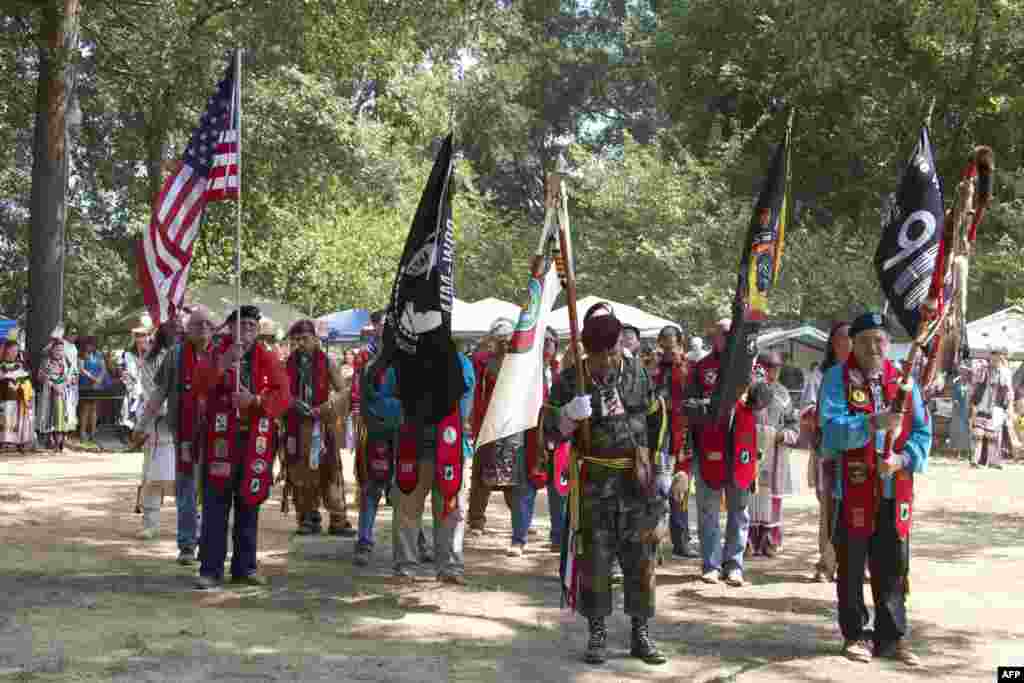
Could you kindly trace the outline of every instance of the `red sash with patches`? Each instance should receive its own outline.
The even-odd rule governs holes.
[[[192,344],[186,341],[182,344],[179,365],[180,392],[179,396],[176,471],[186,476],[192,476],[199,456],[195,434],[197,423],[202,410],[198,396],[193,390],[196,365],[203,362],[197,355]]]
[[[248,441],[242,453],[236,446],[239,427],[239,418],[231,399],[235,389],[235,370],[232,368],[226,371],[210,395],[208,435],[207,479],[216,490],[223,493],[232,479],[235,467],[242,466],[240,491],[243,501],[247,506],[257,506],[268,498],[273,478],[273,446],[275,435],[275,421],[255,408],[250,408]],[[251,368],[252,382],[251,392],[258,395],[270,388],[269,360],[263,356],[268,353],[260,344],[253,345]],[[226,350],[233,342],[229,337],[220,351]]]
[[[727,475],[726,451],[728,426],[716,423],[698,425],[696,432],[697,442],[700,458],[700,474],[705,483],[713,489],[719,489],[726,483]],[[712,395],[717,384],[719,375],[719,359],[717,354],[710,354],[696,364],[694,370],[697,374],[696,380],[701,388],[701,396],[706,398]]]
[[[437,439],[435,463],[435,482],[443,499],[442,517],[446,517],[457,505],[458,495],[462,485],[463,471],[462,432],[462,422],[459,409],[457,408],[437,425]]]
[[[418,466],[417,457],[420,433],[410,425],[404,423],[400,428],[398,442],[398,450],[396,460],[396,482],[400,490],[407,495],[411,494],[416,488],[418,481]]]
[[[288,413],[286,428],[286,456],[289,463],[297,462],[302,455],[308,455],[308,445],[302,443],[301,434],[302,417],[295,408],[291,408]],[[320,350],[316,350],[313,355],[313,391],[311,407],[316,407],[325,403],[329,397],[329,377],[327,355]],[[297,400],[302,396],[296,354],[295,352],[289,356],[286,367],[292,397]],[[333,445],[332,432],[322,421],[323,442],[331,453]]]
[[[462,431],[460,412],[457,408],[439,423],[436,429],[435,482],[443,499],[442,516],[446,517],[448,513],[456,507],[458,494],[461,488],[463,476]],[[422,432],[413,425],[405,424],[400,428],[397,461],[396,481],[400,490],[407,495],[411,494],[418,485],[418,463],[417,456],[421,443]]]
[[[850,536],[858,538],[869,538],[875,533],[878,504],[882,494],[883,482],[878,472],[878,461],[875,444],[875,435],[872,431],[865,447],[844,451],[842,462],[844,523]],[[857,370],[856,362],[852,356],[843,371],[844,387],[849,413],[870,415],[875,412],[875,399],[870,382],[858,383],[851,375],[851,370]],[[901,470],[894,475],[895,525],[900,538],[906,538],[911,526],[913,491],[913,476],[908,472]],[[891,363],[886,360],[882,383],[885,402],[891,405],[898,392],[899,373]],[[908,420],[912,421],[913,411],[907,411],[900,433],[894,444],[893,451],[900,453],[910,434]],[[864,379],[858,370],[858,378]]]
[[[733,482],[737,488],[742,490],[750,487],[756,477],[757,468],[756,418],[752,408],[742,401],[738,401],[735,405],[733,427]]]
[[[388,440],[378,439],[372,440],[368,439],[365,445],[366,465],[367,475],[371,481],[382,482],[387,482],[391,480],[394,457],[392,443]]]

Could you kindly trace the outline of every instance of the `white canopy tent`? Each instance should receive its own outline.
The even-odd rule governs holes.
[[[513,323],[517,323],[522,309],[520,305],[493,297],[489,297],[471,304],[475,313],[482,315],[490,315],[492,321],[500,317],[510,319]]]
[[[998,345],[1006,346],[1012,360],[1024,359],[1024,307],[1012,306],[975,320],[967,324],[968,344],[973,358],[987,358],[992,347]],[[893,360],[904,360],[909,353],[910,342],[891,345],[889,357]]]
[[[647,339],[656,338],[661,329],[672,324],[679,327],[677,323],[645,312],[637,308],[608,299],[594,296],[589,296],[577,301],[578,323],[582,329],[583,317],[592,305],[601,302],[607,302],[613,307],[616,317],[624,324],[633,326],[640,330],[640,337]],[[553,310],[550,317],[550,325],[562,340],[569,339],[569,323],[568,306]]]

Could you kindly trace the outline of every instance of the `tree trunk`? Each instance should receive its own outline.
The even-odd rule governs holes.
[[[63,319],[63,281],[65,248],[66,194],[68,175],[67,105],[73,90],[78,39],[79,0],[52,0],[42,11],[42,25],[39,53],[39,68],[32,168],[29,293],[29,308],[27,318],[27,356],[34,361],[54,329]]]

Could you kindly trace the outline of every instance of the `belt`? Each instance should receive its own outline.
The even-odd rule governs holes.
[[[633,468],[634,462],[632,458],[605,458],[583,457],[584,462],[616,470],[625,470]]]

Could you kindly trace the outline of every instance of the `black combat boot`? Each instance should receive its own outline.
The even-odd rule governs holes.
[[[631,617],[632,624],[631,647],[630,655],[640,659],[649,664],[662,664],[667,661],[666,657],[661,653],[649,635],[647,618],[639,617]]]
[[[306,513],[301,515],[299,524],[296,533],[300,535],[310,535],[316,533],[313,522],[311,513]]]
[[[607,631],[605,625],[604,617],[588,618],[589,630],[589,638],[586,650],[583,658],[585,662],[593,664],[603,664],[606,660],[606,651]]]
[[[310,513],[311,534],[320,534],[322,531],[322,517],[320,512],[317,510]]]

